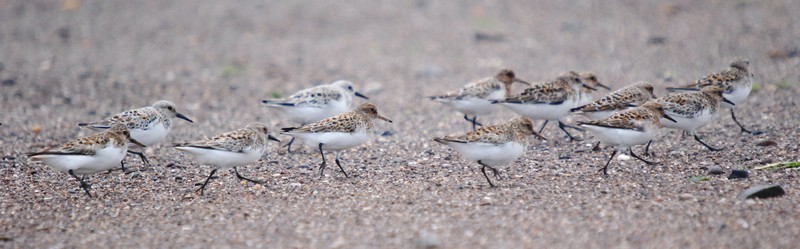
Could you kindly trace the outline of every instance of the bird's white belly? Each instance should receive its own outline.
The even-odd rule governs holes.
[[[544,104],[533,104],[503,103],[501,104],[518,114],[535,120],[550,120],[554,121],[566,116],[570,113],[570,109],[574,108],[576,101],[572,100],[568,100],[556,105]]]
[[[662,126],[668,128],[677,129],[689,132],[692,134],[698,129],[708,124],[713,120],[716,115],[711,113],[710,109],[705,109],[698,114],[694,117],[690,118],[684,117],[668,112],[666,113],[677,122],[673,122],[669,120],[662,118],[660,120]]]
[[[750,93],[752,89],[752,85],[746,85],[748,86],[744,86],[737,88],[733,91],[729,93],[723,93],[723,97],[734,103],[737,106],[742,104],[746,100]],[[736,106],[731,106],[731,105],[723,101],[720,103],[722,107],[727,108],[733,108]]]
[[[176,149],[188,152],[194,156],[200,163],[212,165],[216,166],[218,168],[224,168],[244,165],[256,162],[262,157],[264,150],[247,149],[243,152],[235,152],[211,149],[192,147],[176,147]]]
[[[478,143],[463,143],[451,142],[447,144],[454,148],[464,158],[471,161],[479,161],[491,166],[497,166],[509,164],[524,154],[525,150],[525,146],[523,144],[515,142],[507,142],[502,144]]]
[[[288,107],[282,106],[278,106],[286,115],[289,120],[303,125],[316,122],[323,119],[337,115],[344,112],[348,111],[350,104],[343,100],[338,101],[331,101],[327,104],[321,107],[301,106]]]
[[[597,139],[608,145],[616,146],[620,149],[625,149],[635,145],[643,144],[648,142],[657,135],[657,129],[646,129],[643,131],[638,131],[627,129],[620,129],[597,126],[589,125],[582,125],[581,127],[591,131]]]
[[[39,160],[59,171],[66,173],[71,169],[76,174],[90,174],[107,171],[120,166],[120,162],[125,156],[127,148],[115,148],[111,146],[107,146],[107,147],[97,151],[94,155],[39,155],[34,157],[34,160]]]
[[[336,151],[347,149],[365,143],[369,138],[369,134],[366,132],[347,133],[343,132],[324,132],[320,133],[291,133],[289,134],[302,140],[304,144],[313,148],[318,149],[321,142],[323,145],[323,150]]]
[[[467,115],[485,115],[493,113],[499,110],[497,106],[491,104],[491,100],[480,98],[470,97],[466,97],[461,99],[451,99],[439,101],[445,104],[458,111]]]
[[[163,123],[159,122],[154,122],[146,128],[148,129],[130,129],[131,137],[146,146],[150,146],[156,144],[165,139],[170,132],[172,128],[167,128]]]

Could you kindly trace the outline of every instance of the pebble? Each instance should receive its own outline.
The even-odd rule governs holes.
[[[713,175],[719,175],[724,173],[724,171],[722,168],[722,167],[715,165],[708,167],[708,174]]]
[[[778,197],[786,194],[784,190],[779,184],[774,184],[772,185],[759,185],[748,189],[742,192],[738,197],[738,199],[743,200],[753,198],[765,198]]]
[[[678,194],[678,199],[682,201],[690,200],[694,199],[694,196],[691,194],[688,193]]]
[[[747,170],[735,169],[736,170],[732,170],[731,174],[728,177],[728,179],[745,179],[749,177],[749,173]]]

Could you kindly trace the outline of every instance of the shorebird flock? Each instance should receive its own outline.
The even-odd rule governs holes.
[[[653,84],[638,82],[609,93],[595,100],[592,95],[600,88],[611,89],[600,82],[594,73],[566,72],[551,80],[533,84],[519,79],[511,69],[503,69],[493,76],[468,83],[458,90],[429,98],[459,111],[471,125],[473,130],[463,134],[450,135],[431,139],[457,151],[463,159],[476,162],[490,186],[496,187],[486,172],[488,168],[497,179],[500,173],[497,167],[511,164],[526,153],[530,139],[548,140],[540,134],[550,121],[554,122],[570,141],[581,140],[567,130],[588,131],[600,142],[613,149],[607,161],[599,171],[607,175],[609,165],[617,153],[627,153],[647,164],[656,164],[634,153],[632,146],[647,144],[644,155],[649,155],[650,144],[663,128],[682,130],[712,152],[722,148],[708,145],[697,134],[697,130],[711,123],[723,108],[730,109],[731,117],[743,132],[756,135],[763,132],[746,129],[736,118],[733,108],[744,103],[752,89],[753,75],[748,71],[749,61],[737,58],[724,70],[706,76],[691,84],[666,89],[673,93],[660,97],[655,96]],[[76,179],[86,194],[91,197],[91,185],[85,177],[90,174],[105,172],[121,167],[125,172],[124,158],[127,153],[138,155],[145,164],[150,164],[141,149],[160,143],[170,132],[174,117],[194,122],[178,111],[174,103],[162,99],[149,106],[122,112],[97,122],[81,123],[77,125],[100,131],[99,133],[70,141],[58,147],[28,154],[30,161],[40,161]],[[293,141],[297,140],[319,152],[322,161],[319,166],[319,177],[323,177],[327,162],[324,151],[335,151],[335,163],[345,177],[350,177],[340,161],[342,151],[365,143],[375,131],[373,120],[378,119],[391,123],[390,119],[381,115],[375,105],[366,102],[352,109],[353,97],[368,98],[355,90],[352,81],[340,80],[335,82],[302,90],[284,99],[261,101],[265,106],[279,111],[299,126],[280,128],[280,134],[292,137],[285,146],[290,153]],[[268,141],[281,142],[271,135],[267,126],[261,123],[251,123],[243,128],[198,141],[172,144],[175,149],[192,155],[198,162],[212,166],[212,170],[197,190],[201,196],[212,178],[219,169],[232,168],[237,178],[259,184],[264,182],[244,177],[236,168],[256,162],[267,152]],[[485,126],[478,121],[478,116],[501,112],[505,109],[515,113],[515,117],[504,123]],[[588,119],[573,125],[562,122],[563,118],[570,115],[581,115]],[[528,86],[518,94],[512,94],[513,82]],[[534,121],[543,121],[537,130]]]

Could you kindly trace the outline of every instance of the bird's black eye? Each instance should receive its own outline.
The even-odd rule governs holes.
[[[349,91],[350,90],[353,90],[353,87],[352,86],[348,86]]]

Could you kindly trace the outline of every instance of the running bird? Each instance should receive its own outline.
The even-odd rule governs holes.
[[[664,110],[667,115],[673,118],[677,122],[668,122],[661,120],[663,127],[677,129],[687,132],[694,137],[694,139],[712,151],[720,151],[721,149],[712,147],[700,140],[696,133],[696,130],[710,123],[718,114],[722,102],[735,107],[735,104],[723,96],[724,89],[718,86],[710,85],[702,88],[700,91],[679,93],[662,97],[654,100],[662,105]]]
[[[117,124],[123,124],[130,132],[132,138],[140,142],[146,146],[151,146],[163,140],[170,133],[172,125],[172,119],[176,117],[183,119],[189,122],[194,122],[178,112],[174,103],[166,100],[160,100],[147,107],[138,108],[122,112],[97,122],[83,123],[77,125],[94,129],[107,129]],[[138,155],[145,163],[150,164],[142,152],[132,151],[127,152]],[[122,165],[123,171],[125,171],[124,163]]]
[[[481,125],[477,120],[477,116],[489,114],[497,110],[490,103],[494,100],[501,100],[511,96],[511,85],[515,82],[530,85],[528,82],[516,78],[515,73],[509,69],[502,69],[495,76],[468,83],[459,90],[442,95],[428,97],[432,100],[443,103],[464,114],[464,119],[472,123],[474,131],[477,125]],[[472,114],[472,118],[468,117]]]
[[[660,121],[662,117],[672,122],[676,121],[665,113],[663,106],[659,103],[654,101],[650,101],[638,107],[615,113],[605,118],[591,121],[579,122],[579,126],[593,132],[596,137],[605,144],[615,146],[616,148],[601,171],[607,175],[607,169],[611,161],[617,153],[626,150],[634,157],[650,165],[655,164],[655,162],[648,161],[636,155],[631,148],[632,146],[646,143],[656,136],[662,125]]]
[[[600,119],[605,117],[615,112],[631,108],[631,106],[637,106],[656,98],[653,92],[654,88],[650,83],[640,82],[635,84],[622,88],[610,93],[595,101],[572,109],[570,111],[576,114],[581,114],[593,120]]]
[[[518,114],[534,120],[545,120],[538,132],[541,133],[549,121],[557,121],[561,130],[572,140],[578,140],[569,133],[565,128],[581,129],[567,125],[561,122],[560,118],[567,116],[572,108],[576,107],[580,100],[580,91],[584,88],[592,90],[595,89],[582,82],[580,78],[571,72],[563,75],[552,81],[536,84],[531,87],[526,89],[518,95],[509,97],[502,100],[496,100],[491,103],[496,104],[500,104]]]
[[[261,102],[269,107],[276,109],[284,113],[293,122],[299,123],[301,126],[309,124],[350,110],[352,103],[353,96],[369,99],[369,98],[354,90],[353,83],[345,80],[339,80],[331,84],[317,86],[302,90],[284,99],[278,100],[264,100]],[[291,146],[295,139],[293,138],[287,145],[289,153],[291,151]]]
[[[723,102],[720,106],[730,109],[731,116],[734,121],[740,128],[742,132],[749,133],[753,135],[759,135],[765,133],[762,131],[751,131],[747,129],[736,119],[734,111],[735,105],[741,105],[749,95],[752,89],[753,75],[749,70],[749,61],[742,58],[736,58],[730,65],[730,66],[719,73],[714,73],[696,81],[695,83],[676,88],[666,88],[670,91],[686,91],[684,90],[696,91],[706,86],[715,85],[724,89],[723,96],[733,104]]]
[[[213,165],[214,168],[198,190],[201,196],[212,176],[220,169],[232,167],[237,178],[259,184],[263,182],[247,178],[239,174],[236,167],[252,163],[258,161],[266,151],[267,145],[267,140],[280,141],[274,137],[268,134],[268,130],[267,126],[261,123],[254,122],[241,129],[220,134],[211,138],[189,143],[181,143],[173,145],[176,149],[192,154],[201,163]]]
[[[80,183],[80,187],[85,191],[86,195],[91,196],[90,192],[91,184],[86,181],[86,175],[107,171],[120,164],[126,153],[129,142],[144,147],[145,145],[132,138],[128,129],[123,124],[117,124],[102,132],[89,136],[73,140],[57,148],[45,149],[47,150],[27,154],[31,161],[41,161],[55,169],[68,174],[73,177]],[[77,176],[82,174],[82,178]]]
[[[476,161],[482,166],[481,170],[486,179],[491,187],[495,187],[486,173],[486,168],[489,168],[494,174],[497,179],[499,171],[493,166],[507,165],[523,155],[527,147],[527,137],[533,135],[543,140],[547,140],[534,130],[532,121],[524,117],[518,116],[505,123],[498,125],[483,127],[465,134],[453,136],[447,136],[440,138],[435,138],[434,141],[447,145],[458,151],[461,156],[471,161]]]
[[[301,139],[306,145],[318,148],[322,159],[320,166],[320,177],[324,176],[324,170],[327,164],[323,151],[336,151],[335,162],[345,176],[349,177],[343,168],[340,163],[340,156],[343,150],[357,146],[367,141],[374,130],[373,119],[380,119],[391,123],[391,120],[379,114],[375,106],[369,103],[365,103],[358,106],[355,110],[347,112],[300,127],[295,127],[283,128],[281,133]]]

